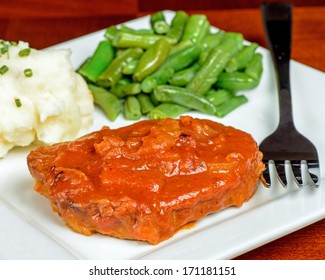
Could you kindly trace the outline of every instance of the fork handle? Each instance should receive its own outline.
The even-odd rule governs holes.
[[[291,49],[292,27],[292,5],[289,3],[263,3],[261,6],[262,15],[267,42],[269,48],[271,53],[274,64],[279,96],[280,118],[279,128],[285,129],[291,125],[293,125],[293,121],[292,106],[290,84],[290,63]]]

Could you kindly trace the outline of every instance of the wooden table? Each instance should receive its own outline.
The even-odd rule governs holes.
[[[112,12],[108,17],[98,9],[90,15],[86,12],[87,7],[77,13],[74,9],[69,10],[66,6],[55,6],[61,10],[49,10],[45,13],[40,5],[33,9],[24,8],[22,12],[19,5],[13,10],[1,4],[0,9],[0,38],[13,41],[22,40],[28,41],[32,47],[42,48],[104,28],[112,24],[120,23],[148,13],[140,10],[130,4],[124,7],[124,12]],[[293,25],[293,41],[292,58],[298,61],[325,72],[325,7],[319,6],[317,7],[298,7],[294,8]],[[239,259],[325,259],[325,219],[249,252],[236,258]],[[205,13],[213,25],[228,31],[237,31],[243,33],[247,40],[256,42],[265,47],[266,43],[264,38],[259,9],[240,9],[210,10],[197,10],[187,11],[191,13]]]

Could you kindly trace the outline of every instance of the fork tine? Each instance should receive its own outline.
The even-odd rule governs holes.
[[[311,172],[310,169],[317,167],[318,167],[318,164],[313,162],[310,163],[304,160],[301,161],[302,169],[302,173],[304,176],[304,180],[306,185],[311,185],[317,187],[318,187],[319,183],[319,179],[317,175]]]
[[[308,161],[307,163],[309,175],[311,176],[311,178],[315,184],[317,188],[319,186],[320,182],[320,174],[314,174],[315,170],[312,169],[318,169],[319,172],[319,162],[317,161]]]
[[[293,161],[289,161],[290,167],[291,165],[294,180],[296,184],[300,187],[302,187],[304,184],[303,175],[303,171],[301,163],[301,161],[295,160],[291,160]]]
[[[313,163],[313,162],[310,163],[304,160],[300,161],[296,160],[290,161],[291,160],[280,161],[276,161],[270,160],[268,161],[264,161],[265,167],[263,174],[263,183],[268,187],[274,184],[272,182],[275,177],[277,181],[284,187],[288,187],[288,182],[293,181],[295,182],[297,186],[302,187],[307,185],[312,186],[318,187],[319,183],[319,178],[315,173],[310,172],[309,168],[317,168],[318,166],[317,162]]]
[[[286,167],[285,163],[278,161],[274,161],[276,173],[277,178],[280,182],[283,187],[286,187],[288,182],[287,177]]]
[[[272,183],[275,177],[276,177],[276,180],[280,182],[283,187],[286,187],[286,182],[287,182],[285,173],[284,168],[284,164],[282,164],[282,168],[280,163],[272,160],[267,160],[269,161],[264,161],[265,167],[265,169],[263,173],[263,183],[266,184],[267,187],[269,187],[274,184]]]
[[[263,172],[263,176],[262,181],[265,186],[270,187],[271,183],[271,179],[270,172],[269,162],[268,161],[264,161],[265,167],[265,168]]]

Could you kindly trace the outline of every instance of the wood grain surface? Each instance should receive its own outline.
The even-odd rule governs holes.
[[[182,9],[190,13],[206,13],[211,24],[227,31],[235,31],[243,33],[247,40],[257,42],[262,46],[266,47],[259,8],[261,1],[221,1],[224,3],[234,2],[232,6],[222,5],[220,1],[183,1],[152,1],[148,0],[90,1],[83,0],[77,1],[51,0],[47,1],[37,0],[13,0],[0,3],[0,39],[12,41],[22,40],[30,42],[31,46],[35,48],[43,48],[102,29],[110,25],[120,23],[162,9]],[[325,68],[325,1],[310,1],[296,0],[294,9],[293,22],[293,39],[292,58],[300,62],[324,72]],[[237,257],[236,259],[253,259],[257,260],[274,259],[286,260],[293,259],[312,259],[316,260],[325,259],[325,219],[313,224]]]

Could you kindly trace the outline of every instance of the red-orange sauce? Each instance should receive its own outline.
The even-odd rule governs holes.
[[[232,205],[239,206],[253,195],[257,187],[257,182],[263,167],[260,153],[255,142],[250,135],[244,132],[212,121],[182,117],[178,120],[168,119],[139,122],[133,125],[113,130],[106,128],[86,136],[76,141],[39,149],[31,153],[28,160],[31,173],[37,180],[36,190],[49,198],[53,206],[67,224],[75,230],[87,234],[98,232],[122,238],[144,240],[155,244],[173,235],[179,228],[208,214]]]

